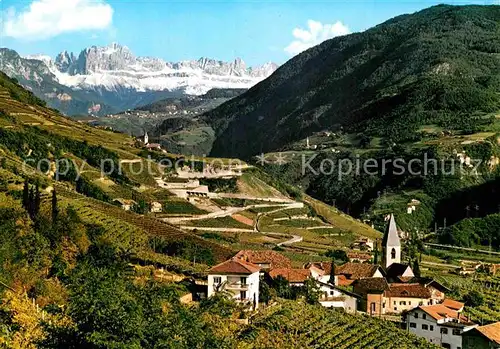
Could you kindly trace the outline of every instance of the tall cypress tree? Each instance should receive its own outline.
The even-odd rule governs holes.
[[[34,209],[35,195],[33,187],[32,187],[29,189],[27,210],[31,218],[34,219]]]
[[[412,269],[415,276],[415,277],[420,278],[421,276],[420,268],[419,266],[419,262],[417,258],[416,258],[413,263],[413,267]]]
[[[331,266],[330,276],[329,283],[333,285],[335,285],[335,269],[336,269],[335,265],[335,261],[336,260],[332,259]]]
[[[39,185],[37,182],[35,189],[34,208],[34,217],[37,217],[39,213],[40,209],[41,198],[40,196]]]
[[[375,240],[374,245],[374,258],[373,262],[375,266],[376,265],[379,263],[378,258],[379,260],[378,244],[378,240]]]
[[[52,192],[52,222],[54,226],[57,224],[58,213],[57,200],[57,196],[55,188],[54,188]]]
[[[29,211],[29,186],[28,179],[25,179],[23,191],[22,204],[25,210]]]

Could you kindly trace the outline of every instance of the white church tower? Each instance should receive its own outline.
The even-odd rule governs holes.
[[[401,263],[401,245],[394,216],[395,215],[391,214],[388,225],[385,232],[382,243],[382,263],[383,267],[387,269],[391,264],[396,263]]]
[[[149,137],[147,132],[145,132],[144,137],[144,144],[147,145],[149,144]]]

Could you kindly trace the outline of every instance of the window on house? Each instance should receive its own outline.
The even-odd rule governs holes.
[[[240,277],[240,281],[241,285],[247,285],[247,278],[245,277]]]
[[[396,303],[398,302],[394,301],[394,305],[398,304]]]
[[[214,284],[221,284],[222,280],[222,278],[220,277],[215,277],[213,278]]]
[[[451,345],[448,343],[443,343],[441,344],[443,348],[446,348],[451,349]]]
[[[422,317],[424,319],[426,319],[426,314],[423,314]]]
[[[371,313],[374,313],[375,311],[376,304],[373,302],[370,304],[370,309]]]
[[[391,259],[395,259],[396,257],[396,252],[395,248],[392,248],[391,253]]]
[[[241,300],[245,300],[247,297],[246,291],[240,291],[240,298]]]
[[[430,331],[433,331],[434,329],[433,325],[430,325]]]
[[[440,332],[443,334],[448,334],[448,329],[446,328],[441,328]]]
[[[426,324],[422,324],[422,329],[424,330],[428,330],[428,325]]]
[[[414,313],[414,318],[418,318],[418,313]]]
[[[453,329],[452,333],[454,334],[452,335],[457,335],[457,336],[461,335],[461,331],[458,329]]]
[[[419,304],[419,306],[422,306],[423,305],[423,301],[420,301]]]
[[[396,307],[394,307],[394,311],[397,311],[399,309]]]
[[[410,328],[416,328],[416,323],[410,322]]]
[[[334,291],[330,291],[330,295],[334,295]]]

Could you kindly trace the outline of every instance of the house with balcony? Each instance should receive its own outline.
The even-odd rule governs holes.
[[[408,331],[416,335],[424,338],[431,343],[450,349],[460,349],[464,348],[463,343],[463,336],[469,331],[479,326],[472,322],[460,312],[450,308],[443,304],[437,304],[428,306],[421,306],[408,312],[406,318],[406,322]]]
[[[252,307],[255,309],[258,307],[259,297],[260,268],[258,266],[235,257],[230,259],[209,269],[208,274],[208,285],[207,296],[210,297],[218,292],[224,292],[231,295],[235,301]]]

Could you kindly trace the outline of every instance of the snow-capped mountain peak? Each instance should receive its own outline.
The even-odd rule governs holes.
[[[213,88],[249,88],[274,72],[278,65],[266,63],[264,66],[248,68],[242,58],[237,58],[230,62],[226,62],[204,57],[198,59],[178,62],[167,62],[159,58],[149,57],[136,57],[129,48],[116,43],[104,47],[92,46],[81,51],[78,55],[64,51],[57,55],[54,61],[50,60],[47,56],[33,56],[33,59],[43,60],[61,84],[75,89],[116,91],[120,89],[130,89],[142,92],[147,91],[168,91],[199,95],[203,94]]]

